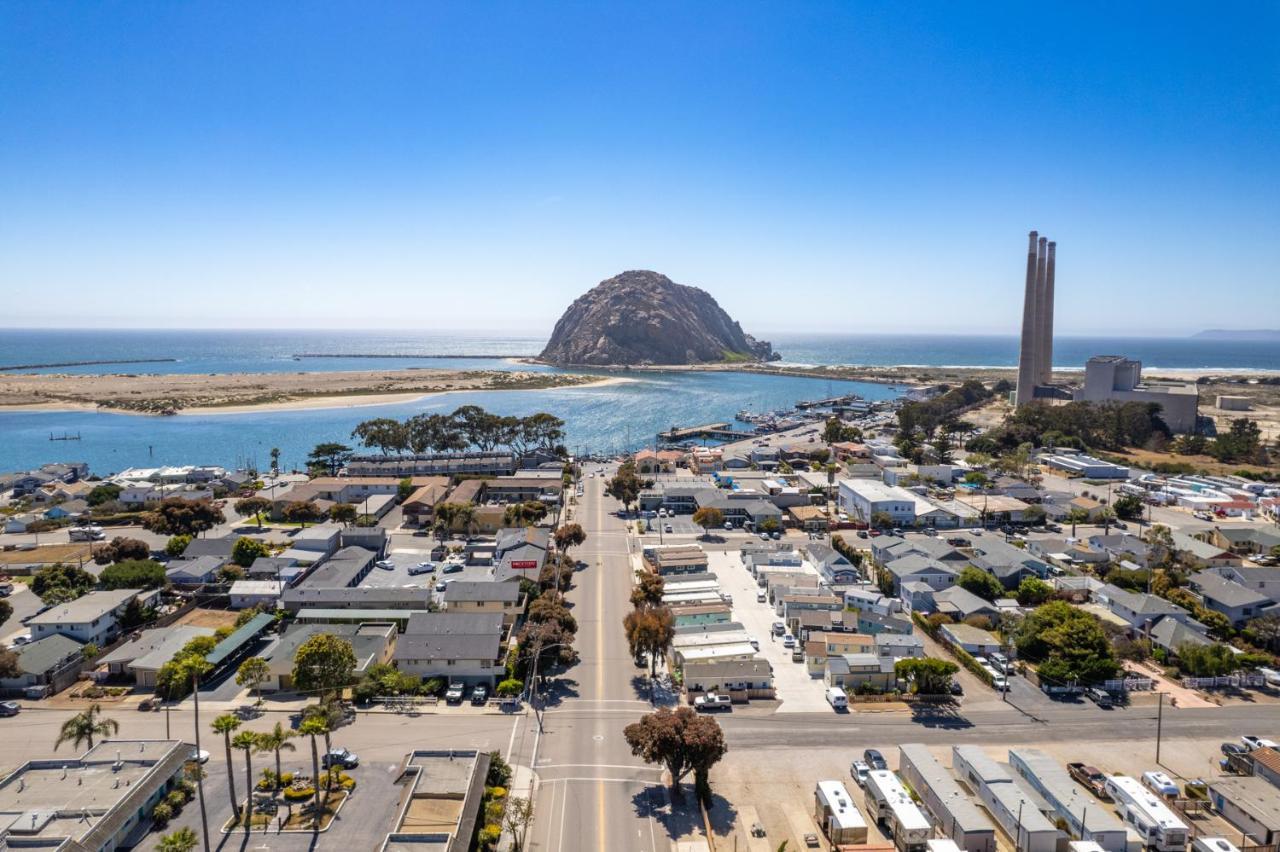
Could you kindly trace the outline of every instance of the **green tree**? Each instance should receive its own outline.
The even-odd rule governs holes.
[[[270,556],[271,548],[265,543],[259,540],[243,536],[236,540],[232,549],[232,560],[234,564],[243,568],[249,568],[257,558]]]
[[[141,523],[147,530],[158,534],[181,535],[196,535],[226,521],[221,510],[208,499],[193,500],[171,497],[163,500],[153,509],[142,514]]]
[[[347,464],[353,456],[352,449],[346,445],[334,442],[323,442],[315,446],[308,457],[308,467],[322,470],[330,476],[336,476],[339,470]]]
[[[322,814],[320,796],[321,779],[318,755],[317,737],[327,737],[330,729],[327,721],[323,718],[313,716],[302,721],[298,730],[300,735],[309,737],[312,757],[315,794],[313,805],[313,811],[315,820],[314,826],[317,830],[320,826]]]
[[[650,655],[651,676],[656,675],[656,664],[659,656],[664,655],[670,647],[675,637],[674,618],[669,608],[664,606],[651,606],[629,612],[624,619],[624,629],[632,656],[637,656],[643,653]]]
[[[92,574],[76,566],[56,563],[36,572],[32,580],[31,589],[46,605],[55,605],[68,602],[82,596],[95,587],[96,579]]]
[[[298,690],[317,692],[322,701],[329,694],[336,693],[351,683],[356,664],[351,642],[329,633],[319,633],[310,637],[300,646],[295,654],[292,678]]]
[[[270,666],[264,658],[254,656],[244,660],[237,669],[236,681],[237,685],[249,688],[251,693],[255,693],[270,676]],[[262,704],[261,694],[256,694],[257,704]]]
[[[94,487],[86,496],[86,501],[90,507],[96,507],[117,500],[121,492],[121,487],[112,483],[102,483]]]
[[[98,549],[94,555],[94,563],[101,565],[108,565],[114,562],[133,560],[148,560],[151,555],[150,547],[145,543],[137,539],[121,537],[115,537],[106,545]]]
[[[279,465],[281,454],[280,448],[276,447],[272,447],[269,453],[271,464],[271,469],[273,476],[278,476],[280,468]]]
[[[558,528],[554,534],[555,546],[562,552],[567,552],[570,548],[580,546],[585,543],[587,535],[579,523],[568,523]]]
[[[1031,504],[1022,512],[1022,521],[1027,524],[1032,525],[1037,525],[1043,523],[1047,516],[1046,510],[1041,506],[1037,504]]]
[[[409,448],[409,433],[405,424],[390,418],[377,418],[359,423],[350,435],[366,446],[377,450],[384,455],[403,452]]]
[[[1072,533],[1072,537],[1075,538],[1077,534],[1077,525],[1088,522],[1090,516],[1087,510],[1079,508],[1072,508],[1067,512],[1064,520],[1071,525]]]
[[[1141,518],[1144,511],[1144,503],[1138,496],[1126,494],[1117,498],[1113,504],[1113,509],[1117,517],[1126,520],[1136,520]]]
[[[261,749],[260,735],[252,731],[245,731],[238,732],[231,742],[231,747],[244,752],[245,760],[247,800],[243,815],[244,828],[247,835],[251,831],[252,801],[254,785],[254,779],[252,765],[252,753]],[[229,781],[232,774],[229,766]]]
[[[10,619],[13,612],[12,605],[6,600],[0,597],[0,625],[2,625]]]
[[[358,516],[358,511],[355,505],[348,503],[338,503],[329,508],[329,517],[331,521],[348,525],[355,523]]]
[[[270,512],[273,504],[271,500],[261,497],[254,496],[237,500],[234,505],[234,511],[241,517],[253,516],[259,529],[263,528],[262,514]]]
[[[182,827],[161,837],[157,846],[158,852],[193,852],[199,843],[199,839],[193,830],[186,827]]]
[[[694,773],[699,794],[704,797],[709,791],[707,780],[711,767],[723,757],[727,749],[719,724],[712,717],[699,714],[686,705],[673,711],[664,707],[645,715],[638,722],[625,726],[624,737],[634,755],[649,763],[657,763],[665,766],[671,779],[673,800],[683,801],[681,782],[690,772]]]
[[[1053,594],[1053,587],[1036,577],[1026,577],[1020,582],[1016,594],[1016,599],[1021,606],[1037,606],[1047,601]]]
[[[192,535],[174,535],[169,538],[164,550],[169,557],[176,558],[182,556],[192,539]]]
[[[1237,666],[1234,654],[1227,645],[1220,643],[1201,645],[1187,643],[1180,646],[1177,650],[1178,667],[1184,674],[1195,677],[1215,677],[1227,675],[1234,671]]]
[[[269,751],[274,754],[275,766],[275,783],[278,789],[280,785],[282,773],[281,751],[295,752],[296,748],[290,740],[301,735],[290,728],[285,728],[280,722],[276,722],[274,726],[270,731],[259,734],[259,744],[264,752]]]
[[[98,579],[98,585],[104,590],[127,589],[141,589],[146,590],[160,588],[166,586],[165,567],[161,564],[149,559],[118,562],[103,569]]]
[[[704,532],[704,537],[709,535],[711,529],[722,527],[725,521],[724,514],[720,509],[710,506],[701,506],[694,512],[692,520],[697,525],[703,528]]]
[[[534,815],[534,805],[531,798],[517,797],[510,797],[507,802],[503,814],[503,823],[513,839],[512,849],[517,852],[523,849],[528,829],[532,823]]]
[[[281,512],[282,518],[291,523],[299,523],[305,528],[306,524],[312,522],[318,522],[326,516],[313,501],[294,501],[287,504]]]
[[[949,693],[952,677],[959,669],[958,665],[950,661],[927,657],[923,658],[902,658],[895,663],[895,675],[900,681],[913,681],[917,693],[925,695],[945,695]]]
[[[241,812],[240,805],[236,791],[232,753],[233,744],[232,735],[240,726],[240,721],[234,714],[223,714],[215,718],[212,723],[213,732],[223,735],[228,774],[228,780],[230,800],[236,821],[240,819]]]
[[[0,646],[0,679],[5,679],[21,677],[23,673],[19,657],[11,650]],[[0,599],[0,604],[8,605]]]
[[[116,734],[119,729],[118,723],[113,719],[101,716],[102,710],[100,704],[94,703],[86,710],[74,715],[64,722],[55,741],[54,748],[55,752],[64,742],[70,742],[75,749],[79,749],[85,743],[88,750],[93,750],[96,738],[104,738]]]
[[[1004,595],[1005,589],[1001,582],[991,574],[981,569],[971,566],[967,566],[961,571],[957,581],[957,585],[969,592],[988,601],[993,601]]]
[[[648,606],[659,606],[662,602],[665,583],[662,576],[654,572],[645,570],[639,573],[636,584],[631,591],[630,599],[633,607],[638,609]]]
[[[1114,676],[1118,668],[1112,648],[1097,618],[1060,600],[1052,600],[1038,607],[1024,618],[1014,634],[1014,642],[1020,657],[1039,663],[1039,674],[1051,683],[1095,683]]]
[[[638,475],[634,461],[628,461],[621,464],[615,475],[606,484],[606,493],[618,500],[622,504],[624,511],[630,511],[630,506],[637,501],[641,490],[651,486],[652,481],[643,479]]]

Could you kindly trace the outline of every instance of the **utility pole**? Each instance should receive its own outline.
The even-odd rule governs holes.
[[[1157,731],[1155,755],[1155,762],[1160,765],[1161,736],[1162,734],[1162,721],[1164,697],[1164,692],[1159,692],[1159,699],[1157,721]]]

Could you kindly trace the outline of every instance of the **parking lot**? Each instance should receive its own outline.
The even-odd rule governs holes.
[[[733,597],[732,616],[760,643],[759,656],[769,661],[773,669],[775,690],[780,703],[778,713],[832,711],[825,699],[825,686],[821,679],[810,678],[804,663],[792,661],[792,650],[784,647],[782,638],[773,635],[772,626],[779,618],[770,604],[757,602],[757,594],[762,590],[743,564],[739,553],[735,551],[708,553],[710,571],[716,574],[722,592]]]

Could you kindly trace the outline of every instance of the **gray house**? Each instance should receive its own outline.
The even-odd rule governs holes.
[[[1275,602],[1272,598],[1212,571],[1202,571],[1192,576],[1190,580],[1191,587],[1198,593],[1205,606],[1228,617],[1234,625],[1238,626],[1255,617]]]

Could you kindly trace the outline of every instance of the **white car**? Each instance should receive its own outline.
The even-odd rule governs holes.
[[[852,763],[850,770],[851,777],[855,780],[859,787],[865,787],[868,776],[871,770],[869,765],[865,761],[857,760]]]
[[[760,648],[760,644],[759,640],[755,637],[749,637],[749,643],[757,652]]]
[[[11,644],[16,647],[25,645],[32,642],[32,636],[28,633],[16,635],[11,641]]]
[[[783,642],[784,648],[790,649],[796,647],[796,640],[794,636],[788,633],[783,636]]]
[[[435,565],[431,562],[425,561],[410,567],[408,571],[409,575],[413,576],[435,572]]]
[[[376,567],[383,570],[395,570],[395,563],[390,560],[380,560],[374,563]]]
[[[190,760],[203,764],[207,763],[211,757],[210,752],[206,750],[193,748],[189,757]]]

